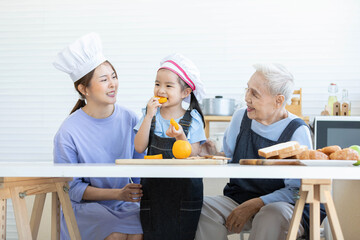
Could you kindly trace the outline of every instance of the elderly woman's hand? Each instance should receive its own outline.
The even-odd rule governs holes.
[[[263,201],[259,198],[253,198],[241,204],[232,211],[228,217],[225,225],[228,230],[235,233],[240,233],[246,222],[260,210],[264,205]]]
[[[222,152],[217,152],[216,146],[214,142],[212,140],[208,139],[207,138],[206,142],[201,145],[200,148],[199,156],[213,155],[224,156],[226,155]]]

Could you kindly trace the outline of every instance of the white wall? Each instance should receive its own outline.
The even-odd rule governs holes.
[[[70,0],[43,1],[39,0],[16,0],[10,1],[0,0],[0,161],[52,161],[52,140],[56,131],[75,103],[77,98],[70,78],[51,65],[57,52],[82,35],[91,31],[98,32],[102,38],[105,54],[117,69],[121,80],[118,102],[131,108],[140,115],[140,111],[152,94],[153,82],[159,61],[169,53],[180,52],[192,59],[199,67],[207,89],[208,97],[222,95],[240,100],[247,81],[253,72],[252,64],[259,62],[280,62],[290,69],[296,78],[296,85],[303,88],[303,115],[314,116],[320,113],[327,101],[327,86],[332,82],[338,83],[340,89],[347,88],[352,102],[352,115],[360,115],[360,0],[304,0],[300,1],[290,0],[212,0],[184,0],[180,1],[158,0],[107,0],[103,1],[85,0],[78,1]]]

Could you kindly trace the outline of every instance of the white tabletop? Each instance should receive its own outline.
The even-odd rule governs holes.
[[[348,165],[349,166],[246,166],[237,164],[217,165],[126,165],[104,164],[54,164],[50,162],[15,162],[0,162],[0,177],[161,177],[167,177],[178,178],[182,177],[201,178],[292,178],[315,179],[360,179],[360,167]]]

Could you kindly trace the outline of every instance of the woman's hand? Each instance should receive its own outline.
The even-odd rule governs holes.
[[[147,105],[146,115],[148,115],[151,119],[154,115],[155,117],[156,111],[157,113],[157,108],[161,106],[160,102],[159,104],[159,99],[155,97],[152,97],[149,101]]]
[[[142,196],[143,196],[141,188],[143,187],[140,184],[130,183],[125,186],[125,187],[121,189],[117,188],[99,188],[91,186],[87,186],[87,187],[84,192],[82,200],[95,201],[100,201],[115,200],[133,202],[138,202],[140,201]]]
[[[263,201],[259,198],[253,198],[241,204],[232,211],[228,217],[225,225],[228,230],[235,233],[240,233],[246,222],[260,210],[264,205]]]
[[[170,125],[166,132],[166,135],[173,138],[176,138],[176,140],[183,140],[187,141],[187,139],[183,130],[182,126],[179,124],[178,123],[179,127],[179,128],[177,131],[174,126],[170,124]]]
[[[141,187],[143,187],[139,184],[131,183],[128,183],[124,188],[120,189],[120,192],[118,198],[119,200],[129,202],[138,202],[142,199],[141,198],[143,195]]]

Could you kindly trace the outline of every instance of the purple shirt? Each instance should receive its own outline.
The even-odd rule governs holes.
[[[115,109],[112,115],[104,119],[96,119],[87,115],[81,108],[69,116],[63,123],[57,133],[54,140],[54,163],[71,163],[75,164],[80,163],[115,163],[115,159],[120,159],[143,158],[144,155],[136,152],[134,148],[134,141],[135,133],[133,129],[138,121],[136,114],[125,108],[115,104]],[[131,181],[129,178],[85,178],[75,178],[70,184],[70,189],[69,194],[82,238],[83,239],[103,239],[112,232],[119,232],[131,234],[142,233],[139,217],[139,203],[124,202],[115,200],[107,201],[86,201],[82,200],[83,193],[88,185],[100,188],[122,188]],[[62,238],[67,239],[67,231],[62,231]],[[139,183],[140,178],[131,178],[134,182]],[[62,220],[62,230],[65,226],[65,222]]]

